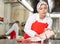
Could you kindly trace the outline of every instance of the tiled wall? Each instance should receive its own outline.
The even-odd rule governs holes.
[[[3,17],[4,19],[4,1],[2,0],[0,0],[0,17]],[[4,28],[2,27],[6,26],[4,24],[0,24],[0,35],[3,34],[4,34]]]

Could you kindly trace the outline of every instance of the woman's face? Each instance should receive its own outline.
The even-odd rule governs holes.
[[[43,16],[46,16],[46,14],[48,10],[48,8],[46,4],[42,4],[38,10],[38,13]]]

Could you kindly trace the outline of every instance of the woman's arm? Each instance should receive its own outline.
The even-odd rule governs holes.
[[[29,17],[26,23],[24,30],[25,33],[32,37],[34,37],[36,33],[35,31],[31,30],[31,26],[34,21],[35,21],[35,17],[36,16],[33,15],[29,16]]]

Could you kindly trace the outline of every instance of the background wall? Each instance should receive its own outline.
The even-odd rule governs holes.
[[[3,17],[4,19],[4,1],[2,0],[0,0],[0,17]],[[0,34],[4,34],[5,30],[4,32],[5,28],[4,30],[5,25],[4,24],[0,24]]]

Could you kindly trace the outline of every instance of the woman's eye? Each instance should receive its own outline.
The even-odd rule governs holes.
[[[44,9],[47,9],[47,7],[44,7]]]
[[[42,8],[39,8],[39,10],[42,10]]]
[[[46,7],[42,8],[39,8],[39,10],[46,9],[48,8]]]

